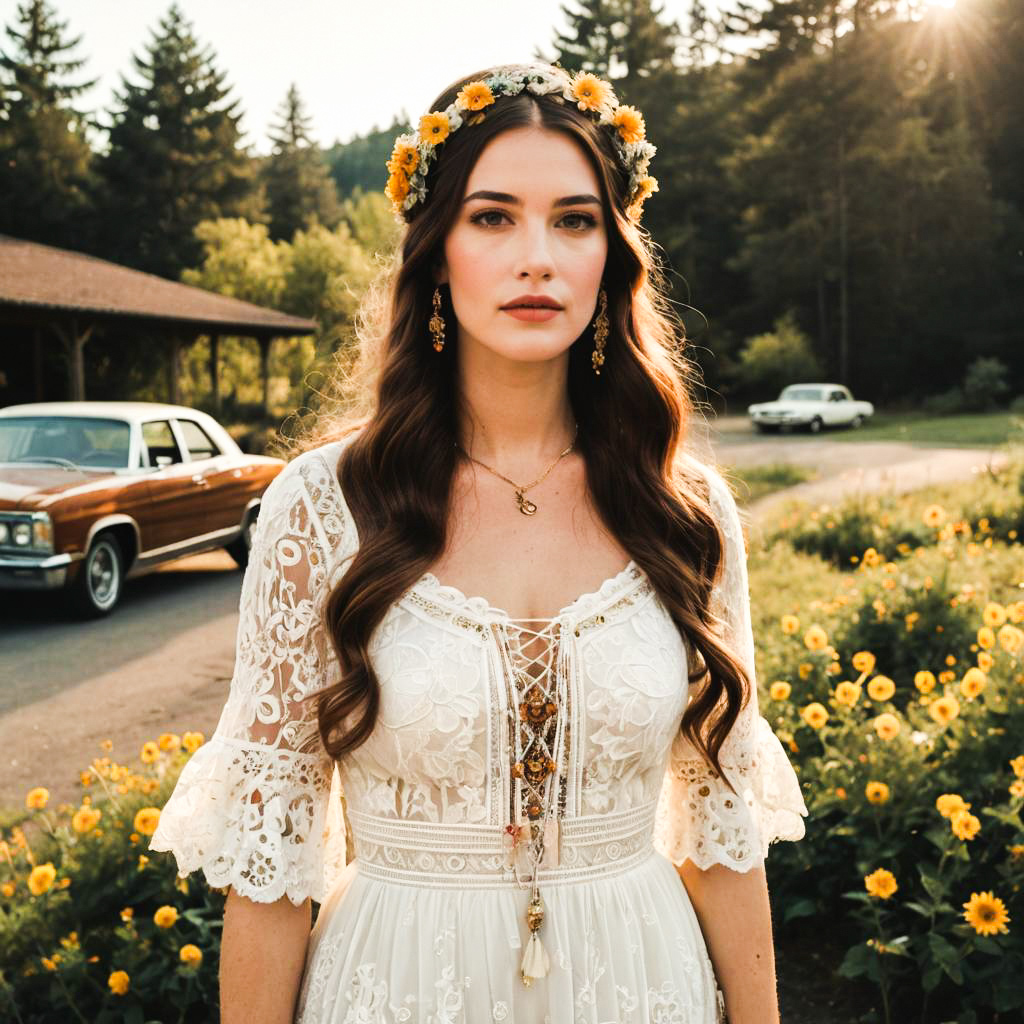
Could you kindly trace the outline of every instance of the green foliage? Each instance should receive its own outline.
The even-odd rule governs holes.
[[[764,400],[776,397],[783,387],[789,384],[818,379],[822,376],[823,370],[812,350],[809,337],[801,330],[792,311],[788,311],[775,321],[774,330],[749,339],[740,354],[738,373],[739,381],[747,392],[764,394]]]
[[[963,389],[966,408],[972,411],[985,411],[1001,404],[1001,400],[1009,392],[1008,375],[1008,367],[1001,359],[988,357],[978,357],[968,366],[963,385]]]
[[[67,77],[75,75],[87,62],[70,56],[82,39],[66,37],[67,22],[58,20],[55,9],[44,0],[33,0],[18,9],[17,24],[5,28],[12,45],[6,53],[0,53],[0,196],[0,231],[14,236],[55,245],[69,245],[81,230],[89,203],[88,190],[92,155],[88,139],[89,118],[72,104],[76,97],[91,87],[95,81],[70,82]]]
[[[104,230],[100,241],[105,255],[119,262],[171,278],[199,261],[200,250],[194,229],[203,220],[240,215],[254,221],[261,216],[249,158],[241,144],[239,101],[230,100],[224,73],[217,70],[208,51],[201,49],[180,9],[173,4],[143,56],[132,58],[139,83],[123,78],[109,132],[109,149],[100,162],[101,191],[98,203]]]
[[[0,1016],[26,1024],[49,1024],[55,1019],[103,1024],[135,1023],[198,1024],[209,1021],[218,1003],[219,942],[225,896],[196,877],[178,879],[174,860],[166,854],[144,854],[147,838],[187,756],[178,737],[167,733],[155,761],[133,770],[106,757],[95,759],[85,775],[92,782],[77,813],[71,805],[37,808],[3,835],[5,857],[0,858],[0,947],[5,951],[0,977]],[[50,863],[56,871],[52,886],[32,894],[29,883],[34,865]],[[124,994],[115,993],[116,971],[128,975]],[[198,950],[198,962],[182,960],[182,951],[193,953]],[[81,820],[93,810],[100,812],[96,821]],[[136,815],[150,807],[148,823]]]

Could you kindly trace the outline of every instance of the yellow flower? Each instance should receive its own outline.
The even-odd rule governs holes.
[[[1008,762],[1010,765],[1015,775],[1019,778],[1024,778],[1024,753],[1014,758]]]
[[[887,741],[892,739],[899,734],[901,726],[898,718],[894,715],[890,713],[884,713],[875,717],[873,725],[879,737],[883,740]]]
[[[432,145],[443,143],[450,133],[450,125],[448,117],[444,112],[432,112],[421,117],[419,128],[419,136],[422,141]]]
[[[978,696],[986,686],[987,678],[983,672],[978,668],[972,666],[965,674],[961,682],[960,687],[961,694],[968,699],[972,699]]]
[[[393,172],[389,178],[385,190],[387,196],[396,208],[401,207],[409,193],[409,184],[408,180],[402,172]]]
[[[807,679],[813,669],[813,663],[803,662],[798,665],[798,673],[801,679]]]
[[[28,880],[28,888],[33,895],[42,895],[52,887],[56,876],[56,870],[51,862],[33,867]]]
[[[972,840],[980,830],[980,820],[966,810],[957,810],[952,813],[950,817],[951,828],[954,835],[958,838],[965,840]]]
[[[979,893],[972,893],[969,901],[962,904],[965,909],[964,918],[979,934],[990,936],[995,934],[1008,932],[1006,924],[1010,919],[1003,901],[995,896],[992,890]]]
[[[795,616],[791,614],[786,614],[781,617],[780,626],[783,633],[789,635],[795,634],[799,628],[799,619]]]
[[[871,895],[881,899],[888,899],[897,891],[898,887],[894,874],[886,869],[880,868],[864,878],[866,889]]]
[[[960,705],[955,697],[948,695],[937,698],[928,707],[930,716],[940,725],[944,725],[956,718],[960,711]]]
[[[1013,623],[1018,624],[1024,623],[1024,600],[1021,600],[1007,606],[1007,612],[1009,620]]]
[[[881,804],[887,802],[890,797],[890,790],[888,785],[879,781],[869,781],[866,786],[865,790],[865,794],[868,801],[874,804]]]
[[[204,737],[203,733],[195,731],[189,731],[184,734],[182,738],[182,745],[189,754],[193,754],[204,742]]]
[[[90,806],[83,805],[75,813],[72,818],[72,827],[77,833],[82,834],[88,832],[96,826],[101,817],[101,811]]]
[[[816,651],[823,649],[828,643],[828,637],[826,633],[819,625],[815,624],[810,627],[805,633],[804,638],[804,644],[809,650]]]
[[[650,195],[659,190],[658,180],[651,176],[646,176],[637,183],[636,189],[632,197],[632,201],[627,211],[631,219],[637,220],[642,211],[642,205]]]
[[[50,795],[48,790],[44,787],[33,787],[26,795],[25,803],[27,809],[40,810],[46,807]]]
[[[996,602],[989,602],[983,609],[982,617],[984,624],[990,627],[997,627],[1002,625],[1006,622],[1007,616],[1007,611],[1002,605]]]
[[[101,747],[104,751],[109,752],[112,750],[113,744],[112,740],[108,738],[101,741]]]
[[[819,702],[814,702],[801,709],[801,715],[806,723],[813,728],[818,729],[822,727],[827,721],[829,716],[826,708]]]
[[[578,74],[571,81],[571,92],[578,102],[577,104],[580,110],[598,110],[606,101],[611,91],[608,85],[592,73],[583,72]]]
[[[138,860],[138,870],[143,870],[147,866],[149,862],[149,858],[144,854],[140,854]]]
[[[180,959],[186,966],[195,968],[201,964],[202,958],[202,952],[195,944],[187,944],[181,947],[179,954]]]
[[[130,979],[128,974],[122,970],[117,970],[110,974],[108,980],[108,986],[113,994],[121,996],[126,994],[130,986]]]
[[[989,626],[982,626],[977,632],[977,641],[980,647],[986,650],[990,650],[995,646],[996,640],[994,632]]]
[[[5,881],[0,887],[0,891],[5,899],[9,899],[13,897],[16,890],[14,884]]]
[[[961,796],[957,794],[942,794],[936,800],[936,807],[940,814],[948,818],[955,812],[960,811],[967,810],[973,805],[965,802]]]
[[[1000,646],[1008,653],[1015,655],[1024,647],[1024,631],[1017,627],[1007,624],[1005,624],[999,628],[997,636]]]
[[[134,914],[134,910],[130,907],[125,907],[120,912],[121,920],[126,923],[132,921]]]
[[[994,665],[994,658],[987,651],[979,651],[977,655],[977,660],[978,666],[982,671],[986,673],[990,672]]]
[[[939,527],[945,522],[946,514],[941,505],[933,504],[926,507],[922,517],[924,524],[930,527]]]
[[[1020,778],[1014,780],[1008,788],[1010,794],[1015,797],[1024,797],[1024,779],[1018,779]]]
[[[172,927],[178,919],[179,914],[176,908],[172,906],[165,905],[158,908],[153,917],[154,922],[158,927],[166,929]]]
[[[166,732],[159,735],[157,742],[160,749],[167,752],[175,751],[180,749],[181,743],[180,737],[176,734]]]
[[[857,684],[850,681],[843,681],[837,684],[834,694],[837,701],[844,706],[851,708],[856,705],[861,693],[861,687]]]
[[[623,105],[618,107],[612,118],[612,124],[618,127],[620,136],[625,143],[637,143],[644,139],[646,134],[645,122],[641,112],[632,106]]]
[[[46,957],[42,957],[41,962],[44,968],[49,971],[57,971],[57,964],[53,959]]]
[[[791,692],[791,687],[789,683],[785,681],[776,681],[771,684],[769,693],[771,698],[775,700],[787,700]]]
[[[895,685],[892,679],[883,675],[879,675],[871,679],[867,685],[868,694],[873,700],[882,701],[889,700],[895,692]]]
[[[487,84],[481,81],[477,81],[466,84],[460,91],[455,100],[455,106],[463,110],[478,111],[495,102],[495,98]]]
[[[133,821],[133,827],[136,832],[149,836],[152,836],[155,832],[158,825],[161,812],[157,807],[143,807],[136,814]]]
[[[852,664],[855,670],[860,673],[869,673],[874,669],[876,662],[875,656],[872,652],[866,651],[859,651],[854,654],[852,658]]]
[[[936,684],[936,679],[934,674],[928,670],[920,670],[915,674],[914,681],[915,687],[923,694],[930,693],[934,688]]]
[[[147,741],[141,749],[140,758],[143,762],[148,764],[156,761],[159,756],[159,748],[157,743],[153,741]]]

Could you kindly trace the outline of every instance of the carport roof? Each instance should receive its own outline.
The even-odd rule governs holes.
[[[153,326],[178,327],[193,333],[235,334],[262,337],[312,334],[317,328],[316,322],[125,267],[82,253],[0,235],[0,318],[28,314],[73,314],[83,320],[146,320]]]

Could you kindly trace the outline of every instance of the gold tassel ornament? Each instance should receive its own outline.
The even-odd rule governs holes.
[[[538,933],[544,918],[545,906],[542,898],[535,888],[527,912],[527,921],[531,934],[521,964],[521,974],[524,985],[530,987],[534,979],[546,977],[550,970],[550,958],[539,937]]]

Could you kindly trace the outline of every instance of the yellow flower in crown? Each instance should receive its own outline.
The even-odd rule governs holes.
[[[432,145],[440,144],[449,136],[450,126],[447,115],[442,112],[433,112],[423,116],[420,121],[419,130],[419,136],[422,141]]]
[[[571,90],[580,110],[598,110],[606,103],[610,96],[611,92],[610,86],[591,73],[584,72],[576,75],[572,81]]]
[[[645,138],[646,132],[645,122],[643,116],[635,107],[623,105],[618,107],[612,117],[612,124],[619,128],[619,133],[624,142],[629,143],[638,142]]]
[[[389,177],[386,188],[386,194],[393,204],[398,205],[403,203],[409,192],[409,180],[402,172],[395,172]]]
[[[455,101],[456,106],[463,110],[478,111],[495,102],[495,98],[490,88],[482,80],[465,85],[458,94]]]
[[[395,145],[390,159],[387,163],[388,170],[394,173],[401,173],[408,177],[415,171],[419,163],[419,152],[415,145],[399,140]]]

